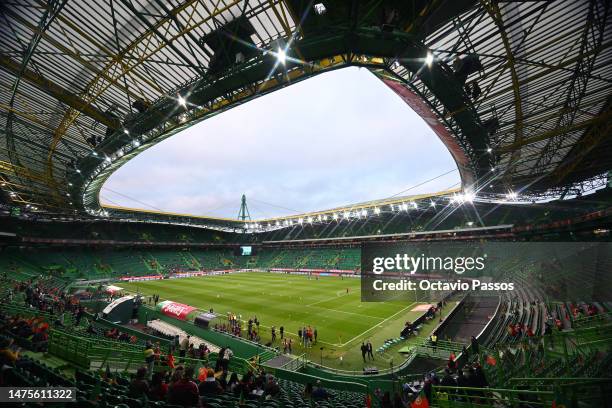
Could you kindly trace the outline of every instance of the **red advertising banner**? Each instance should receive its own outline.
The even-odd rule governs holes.
[[[187,305],[171,301],[164,301],[157,305],[160,311],[166,315],[180,320],[185,320],[189,314],[197,309],[194,307]]]

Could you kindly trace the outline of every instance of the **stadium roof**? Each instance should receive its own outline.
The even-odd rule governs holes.
[[[44,212],[78,212],[98,216],[106,213],[97,200],[100,187],[113,171],[146,148],[198,122],[248,100],[328,70],[357,65],[371,69],[429,123],[457,161],[464,188],[482,194],[562,194],[579,192],[602,185],[611,166],[610,109],[611,86],[609,1],[433,1],[397,2],[393,1],[207,0],[167,1],[156,0],[50,1],[31,0],[22,4],[7,1],[1,5],[0,110],[3,121],[0,137],[0,185],[3,201]]]

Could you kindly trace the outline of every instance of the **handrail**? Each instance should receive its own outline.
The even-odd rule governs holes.
[[[448,386],[434,385],[431,387],[435,390],[472,391],[483,392],[481,391],[504,393],[519,393],[527,395],[552,395],[555,393],[552,391],[543,391],[521,390],[510,389],[494,388],[486,388],[470,387]]]

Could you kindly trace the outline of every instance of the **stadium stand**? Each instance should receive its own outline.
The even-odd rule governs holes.
[[[610,2],[598,0],[518,1],[341,1],[255,0],[247,1],[3,1],[0,46],[0,387],[75,387],[75,402],[47,404],[80,408],[315,408],[587,408],[612,407],[612,252],[609,245],[612,222],[612,182]],[[106,179],[130,160],[175,133],[258,97],[327,72],[349,67],[367,70],[423,120],[448,150],[461,183],[438,193],[412,194],[422,183],[391,197],[300,214],[293,211],[266,219],[250,219],[244,197],[238,219],[180,214],[148,209],[128,208],[101,203]],[[485,247],[490,249],[490,279],[512,280],[517,289],[489,293],[446,290],[432,298],[424,289],[398,308],[394,297],[372,307],[367,290],[357,293],[369,270],[367,248],[419,256],[422,248],[437,244],[463,260]],[[259,322],[254,312],[276,314],[296,327],[277,328],[285,343],[274,342],[275,322]],[[391,149],[383,122],[369,130],[379,149]],[[330,328],[319,344],[309,322],[314,315]],[[276,156],[289,153],[271,146],[265,158],[279,173]],[[219,324],[196,320],[203,312],[219,313]],[[154,291],[175,283],[171,301]],[[429,157],[419,157],[423,175],[430,177]],[[194,307],[182,303],[191,289],[191,299],[205,298]],[[446,269],[438,266],[432,275],[444,281]],[[243,325],[256,325],[246,339]],[[464,284],[481,278],[466,273]],[[378,100],[352,101],[370,107]],[[236,286],[217,283],[228,276]],[[33,400],[15,406],[39,407]],[[496,243],[512,245],[493,252]],[[367,162],[367,154],[349,159]],[[284,129],[279,138],[295,136]]]

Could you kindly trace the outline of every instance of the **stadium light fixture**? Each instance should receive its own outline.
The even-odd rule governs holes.
[[[350,217],[350,211],[345,211],[343,215],[344,218],[347,219]]]
[[[187,103],[187,100],[181,95],[179,95],[177,99],[179,105],[186,107]]]
[[[302,225],[304,220],[303,218],[299,218],[298,221],[299,224]]]
[[[430,207],[434,208],[436,207],[436,203],[434,201],[430,201]]]
[[[471,191],[466,191],[463,195],[463,200],[466,202],[472,203],[475,197],[475,194]]]
[[[284,49],[280,48],[278,48],[277,54],[277,58],[278,62],[284,65],[285,65],[286,61],[286,52]]]
[[[311,223],[312,225],[313,219],[310,215],[307,219],[307,221],[310,225]]]
[[[70,182],[69,181],[68,186],[71,186],[74,185]]]
[[[325,5],[322,3],[317,3],[313,5],[315,12],[317,15],[321,15],[325,14],[327,10],[326,9]]]
[[[492,148],[490,147],[487,148],[487,153],[492,153]]]
[[[361,214],[361,216],[366,217],[367,217],[368,214],[366,209],[362,209]]]
[[[76,172],[80,174],[81,172],[81,170],[80,169],[76,169]]]
[[[374,212],[376,215],[380,214],[381,211],[380,208],[376,207],[374,208]]]
[[[280,223],[277,219],[276,224],[277,227],[280,226]]]
[[[129,135],[129,130],[128,129],[124,129],[123,132],[127,135]]]
[[[140,146],[140,142],[137,140],[135,140],[133,144],[134,144],[135,147],[139,147]]]
[[[322,215],[322,221],[326,221],[327,219],[327,215],[323,214],[325,215]]]
[[[336,213],[334,213],[332,217],[334,219],[332,220],[337,220],[338,218],[338,214]]]
[[[511,192],[510,190],[506,196],[507,199],[512,200],[516,200],[518,198],[518,194],[515,192],[511,190]]]
[[[98,155],[96,151],[94,151],[92,152],[93,156],[97,157]]]
[[[425,62],[428,67],[432,67],[431,66],[434,60],[434,57],[430,50],[429,52],[428,50],[425,60]]]
[[[401,208],[402,210],[407,211],[408,209],[408,205],[406,203],[402,203]]]
[[[418,209],[418,205],[417,203],[413,201],[412,204],[411,202],[413,208],[416,209]]]
[[[467,221],[467,225],[470,227],[472,227],[474,223],[473,221],[469,221],[468,223]]]

